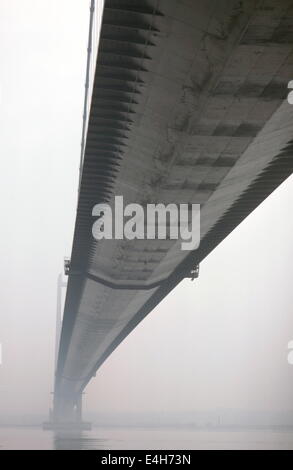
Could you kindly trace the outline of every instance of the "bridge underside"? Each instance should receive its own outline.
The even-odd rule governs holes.
[[[104,360],[146,315],[261,202],[283,181],[291,174],[293,166],[292,151],[293,108],[286,101],[288,83],[293,77],[293,2],[285,0],[272,1],[194,0],[106,0],[105,5],[85,148],[69,278],[60,347],[55,391],[60,400],[75,400]],[[198,250],[191,252],[182,251],[179,243],[173,240],[107,240],[96,242],[92,236],[92,207],[99,202],[113,203],[115,195],[123,195],[125,203],[201,203],[201,243]]]

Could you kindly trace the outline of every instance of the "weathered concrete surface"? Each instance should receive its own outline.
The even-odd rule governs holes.
[[[147,1],[107,0],[104,15],[84,158],[68,289],[62,334],[56,388],[59,394],[76,394],[82,389],[100,364],[132,329],[185,275],[195,262],[201,261],[227,234],[293,171],[292,150],[293,108],[286,101],[288,83],[293,77],[293,2],[285,0],[244,1],[176,0]],[[178,241],[94,241],[91,234],[93,205],[102,201],[113,201],[114,195],[123,195],[125,202],[201,203],[202,207],[201,220],[201,248],[192,254],[181,250]]]

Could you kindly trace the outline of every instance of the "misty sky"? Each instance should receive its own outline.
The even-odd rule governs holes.
[[[78,169],[79,165],[89,12],[87,0],[0,0],[1,174],[1,242],[0,246],[1,286],[0,340],[3,350],[3,363],[0,367],[0,414],[48,413],[53,383],[56,288],[57,275],[62,269],[63,257],[70,254],[77,198]],[[200,278],[197,282],[184,281],[146,318],[105,363],[87,389],[86,409],[96,411],[190,410],[224,408],[274,410],[293,409],[293,367],[287,364],[287,342],[293,339],[293,222],[292,218],[293,182],[292,176],[212,253],[201,266]]]

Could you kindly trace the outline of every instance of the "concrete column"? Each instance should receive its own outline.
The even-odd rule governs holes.
[[[81,421],[82,423],[82,395],[81,393],[77,400],[76,405],[76,421],[80,423]]]
[[[62,322],[62,288],[67,286],[65,285],[67,285],[62,279],[62,274],[58,274],[57,287],[57,295],[56,316],[56,324],[55,345],[55,371],[56,373],[57,366],[60,338],[61,334]]]

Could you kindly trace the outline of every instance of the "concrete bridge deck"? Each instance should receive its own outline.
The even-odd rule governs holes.
[[[280,184],[292,173],[293,164],[292,153],[293,107],[287,103],[288,83],[293,77],[293,2],[286,0],[239,1],[229,0],[105,0],[97,59],[91,65],[92,81],[89,85],[87,116],[85,123],[78,204],[55,388],[56,400],[74,402],[98,368],[117,346],[148,313],[250,213]],[[92,236],[92,208],[99,202],[113,203],[115,195],[123,195],[125,203],[201,203],[201,243],[198,250],[190,252],[182,251],[179,243],[173,240],[105,240],[96,242]]]

